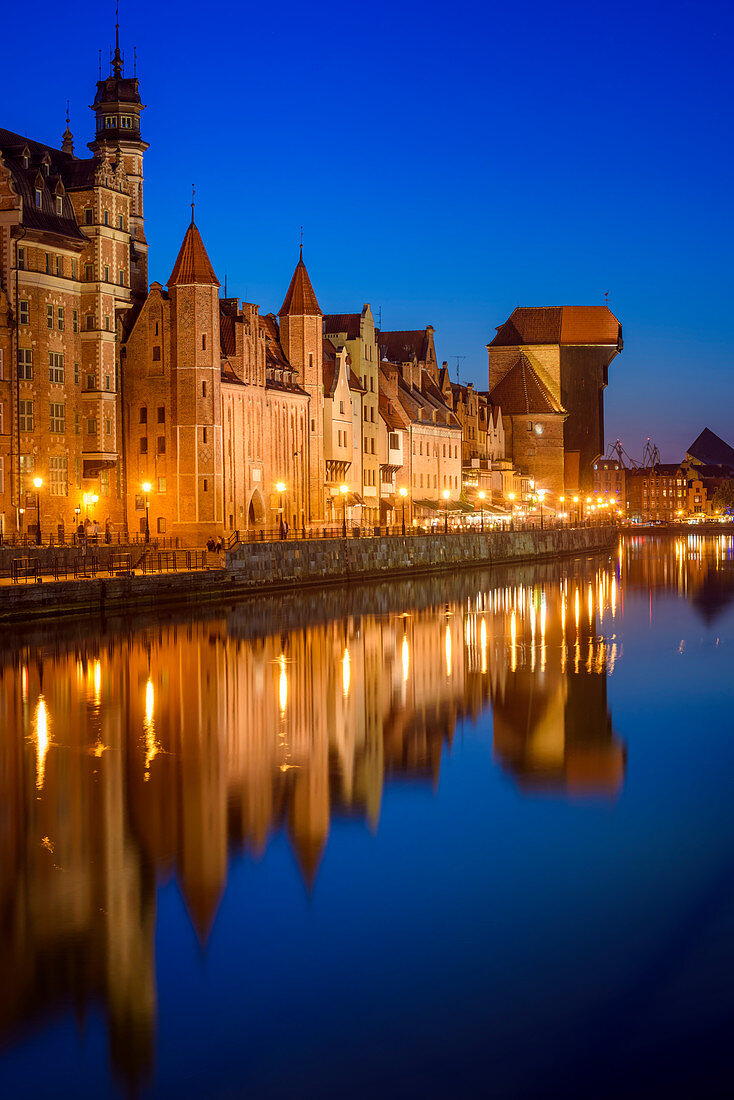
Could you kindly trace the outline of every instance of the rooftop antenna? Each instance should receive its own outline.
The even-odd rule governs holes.
[[[195,190],[195,186],[192,182],[192,193],[191,212],[192,210],[191,217],[191,223],[194,224],[195,197],[196,192]]]
[[[303,244],[303,225],[301,225],[300,230],[300,257],[302,260]]]
[[[227,288],[227,273],[225,272],[224,294],[224,298],[227,299],[228,295]]]
[[[382,330],[382,313],[381,306],[377,306],[378,316],[378,321],[377,325],[378,329]]]
[[[137,59],[136,46],[133,47],[134,53],[134,77],[136,77],[137,69]]]
[[[99,77],[100,81],[102,79],[101,58],[101,47],[98,52],[99,54]]]
[[[456,359],[456,370],[457,384],[460,384],[459,372],[460,370],[460,362],[467,358],[465,355],[459,356],[460,355],[451,356]]]
[[[605,304],[608,304],[610,294],[609,290],[605,291]]]
[[[70,124],[70,101],[67,97],[66,112],[66,124],[68,128]]]

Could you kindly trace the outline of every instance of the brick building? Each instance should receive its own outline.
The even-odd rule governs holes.
[[[150,524],[154,534],[175,536],[194,545],[221,533],[274,527],[283,519],[293,531],[312,521],[314,502],[323,517],[323,467],[318,467],[318,485],[310,485],[307,475],[314,437],[318,437],[318,463],[323,455],[323,416],[317,432],[308,422],[314,402],[301,381],[317,363],[321,371],[321,342],[318,307],[300,257],[279,321],[271,314],[260,317],[258,305],[219,298],[219,284],[193,217],[165,289],[154,282],[123,348],[124,408],[128,462],[127,523],[132,534],[146,530],[144,483],[149,483]],[[297,370],[283,348],[282,335],[285,320],[292,351],[301,359]],[[319,396],[323,411],[323,386]]]
[[[99,80],[94,101],[95,133],[87,159],[76,156],[68,120],[59,150],[7,130],[0,130],[0,284],[4,301],[0,319],[0,530],[11,534],[25,530],[37,511],[33,478],[43,479],[38,501],[43,534],[68,535],[89,510],[97,520],[120,524],[124,517],[124,474],[122,460],[117,341],[126,313],[147,293],[147,248],[143,225],[143,155],[148,146],[140,134],[141,103],[137,78],[125,76],[118,41],[108,77]]]
[[[538,480],[546,480],[547,462],[552,468],[553,485],[566,494],[591,491],[593,484],[593,463],[604,453],[603,391],[607,383],[609,365],[622,348],[622,329],[617,319],[606,306],[590,307],[517,307],[487,346],[489,358],[489,395],[492,403],[502,404],[495,391],[507,374],[514,369],[522,356],[547,393],[554,410],[565,414],[561,432],[562,476],[558,481],[557,424],[550,434],[537,437],[532,446],[514,430],[511,452],[508,445],[508,453],[524,472],[530,473]]]
[[[609,501],[617,501],[620,507],[624,508],[626,504],[626,469],[619,459],[619,457],[604,459],[599,459],[593,463],[593,492],[595,497],[600,496]]]
[[[638,522],[658,521],[663,522],[672,522],[688,511],[688,489],[686,469],[680,464],[660,464],[651,467],[635,469],[628,469],[625,475],[627,515],[630,520]]]

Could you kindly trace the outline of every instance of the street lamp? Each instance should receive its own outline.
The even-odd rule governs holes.
[[[559,498],[559,502],[561,505],[561,515],[560,513],[561,522],[563,522],[565,510],[563,506],[565,502],[565,495],[560,495]]]
[[[537,491],[537,495],[540,505],[540,527],[543,531],[543,503],[546,491],[542,489]]]
[[[516,495],[513,491],[508,493],[508,498],[510,502],[511,510],[510,514],[511,516],[510,523],[512,527],[514,516],[514,503]]]
[[[448,488],[443,491],[443,498],[446,503],[445,518],[445,534],[449,533],[448,532],[448,502],[450,495]]]
[[[482,501],[482,505],[480,511],[480,529],[483,533],[484,528],[483,523],[483,503],[485,499],[486,495],[485,491],[481,490],[478,493],[478,498]]]
[[[151,489],[151,484],[148,482],[143,482],[142,487],[145,497],[145,543],[150,543],[149,513],[149,496]]]
[[[346,508],[347,504],[346,499],[346,495],[348,492],[348,486],[345,484],[341,484],[339,488],[343,503],[343,523],[342,534],[345,539],[347,534],[346,529]]]
[[[406,534],[405,519],[405,502],[407,495],[407,490],[404,486],[399,489],[399,494],[402,499],[402,534],[404,538]]]
[[[34,477],[33,482],[36,489],[37,517],[36,532],[35,539],[36,545],[41,545],[40,506],[40,492],[43,482],[40,477]]]
[[[276,490],[279,495],[279,536],[282,540],[285,536],[285,529],[283,515],[283,494],[286,490],[286,485],[280,480],[276,485]]]

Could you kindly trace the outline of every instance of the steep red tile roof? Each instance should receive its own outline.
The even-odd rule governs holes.
[[[168,280],[168,286],[198,284],[220,286],[210,261],[197,227],[192,220],[188,227],[172,272]]]
[[[515,415],[534,414],[538,415],[557,414],[565,414],[565,410],[557,403],[548,389],[538,376],[525,356],[521,355],[511,369],[494,388],[491,392],[491,404],[501,408],[503,415]]]
[[[622,345],[621,326],[618,320],[608,307],[603,306],[517,307],[506,322],[497,328],[497,334],[489,345],[495,347],[542,344],[585,345]]]
[[[382,358],[391,362],[400,363],[414,361],[425,362],[428,352],[428,339],[426,330],[405,330],[401,331],[380,332],[376,339],[382,353]]]
[[[220,348],[222,355],[236,355],[235,320],[234,316],[228,314],[223,311],[220,304]]]
[[[323,333],[329,335],[340,335],[345,334],[347,339],[355,339],[359,337],[360,331],[361,314],[338,314],[334,315],[324,315],[323,320]]]
[[[284,301],[278,315],[281,317],[285,315],[294,316],[308,316],[321,315],[321,311],[301,254],[296,267]]]

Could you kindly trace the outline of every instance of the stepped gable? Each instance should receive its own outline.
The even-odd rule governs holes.
[[[188,227],[172,272],[168,280],[168,287],[176,285],[207,285],[219,287],[220,284],[215,274],[198,229],[195,224],[192,216],[192,221]]]
[[[503,415],[519,415],[530,414],[543,415],[556,414],[565,415],[565,410],[553,397],[549,390],[538,376],[525,355],[521,355],[513,366],[492,391],[490,399],[493,406],[500,406]]]
[[[553,344],[571,346],[590,345],[616,346],[621,348],[622,339],[620,322],[607,306],[522,307],[516,307],[506,322],[497,328],[497,333],[489,347]]]
[[[301,254],[283,303],[278,316],[318,316],[322,314],[305,265],[303,261],[301,248]]]
[[[686,453],[692,459],[704,465],[723,466],[734,469],[734,449],[706,426],[689,448]]]

